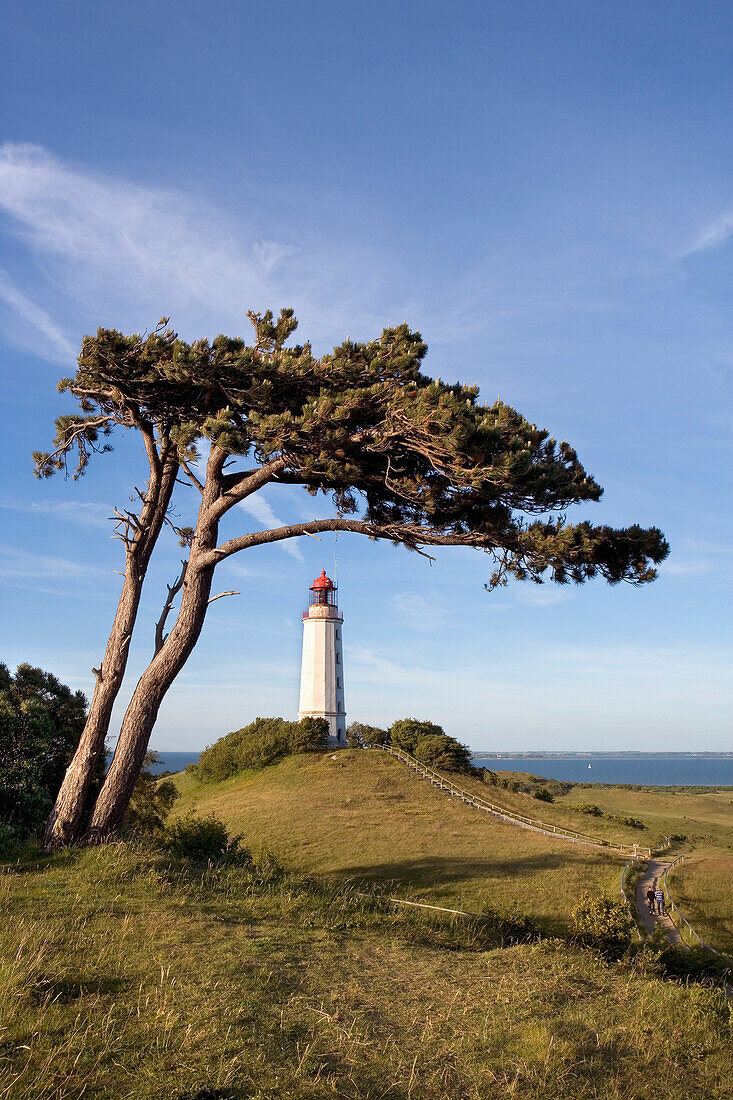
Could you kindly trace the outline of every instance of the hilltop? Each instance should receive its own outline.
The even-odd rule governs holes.
[[[333,882],[360,881],[383,884],[401,896],[479,912],[484,907],[525,914],[548,931],[566,933],[571,910],[583,889],[602,890],[615,898],[619,892],[621,860],[611,854],[584,848],[503,824],[450,798],[418,779],[395,759],[376,751],[344,750],[334,753],[290,756],[267,768],[244,773],[219,783],[203,783],[189,771],[174,778],[181,795],[173,812],[180,817],[194,806],[199,814],[214,813],[256,850],[268,850],[292,869],[320,875]],[[574,811],[538,802],[529,795],[501,790],[506,805],[564,824],[571,820],[573,828],[587,828],[589,818]],[[617,839],[624,830],[603,820],[594,832]],[[494,790],[474,781],[486,797]],[[626,829],[624,839],[635,839],[633,830]]]

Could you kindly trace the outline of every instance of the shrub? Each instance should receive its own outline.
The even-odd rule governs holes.
[[[281,718],[260,718],[241,729],[228,734],[204,750],[194,768],[200,779],[220,781],[246,769],[264,767],[289,752],[289,737],[288,724]]]
[[[618,959],[625,953],[631,943],[633,928],[625,903],[617,903],[602,895],[594,895],[585,891],[572,913],[573,929],[576,941],[585,946],[594,948],[607,958]]]
[[[691,947],[670,946],[660,952],[659,961],[662,971],[666,976],[701,981],[725,981],[731,970],[731,962],[723,956],[717,954],[706,947],[699,946]]]
[[[52,806],[83,729],[86,717],[86,699],[81,691],[73,692],[52,675],[26,663],[19,665],[13,677],[5,665],[0,664],[0,820],[20,837],[29,835],[40,828]],[[106,766],[103,752],[98,759],[95,778],[88,802],[95,797]]]
[[[268,718],[259,717],[240,730],[231,732],[204,750],[196,764],[191,769],[199,779],[217,781],[227,779],[243,770],[262,768],[289,754],[323,750],[327,747],[329,731],[328,722],[323,718],[305,718],[298,722],[287,721],[280,717]]]
[[[445,736],[445,732],[441,726],[426,720],[419,720],[412,718],[406,718],[395,721],[389,729],[390,742],[393,746],[411,754],[414,754],[417,741],[422,737],[437,735]]]
[[[441,770],[463,773],[468,773],[471,769],[469,749],[445,733],[420,736],[417,741],[414,748],[414,754],[421,762]]]
[[[554,803],[554,797],[546,787],[542,787],[534,791],[533,797],[536,799],[546,803]]]
[[[134,789],[122,824],[131,831],[155,835],[162,831],[165,820],[179,794],[174,783],[168,779],[159,779],[149,770],[158,760],[158,753],[148,752],[145,756],[144,763]]]
[[[388,734],[386,730],[380,728],[357,722],[353,722],[347,728],[347,742],[350,748],[359,748],[367,746],[384,744],[388,742]]]
[[[174,822],[164,830],[163,847],[176,857],[195,863],[226,863],[230,862],[247,863],[251,862],[251,855],[248,850],[240,846],[241,836],[230,837],[226,825],[213,814],[199,818],[192,811]]]
[[[477,768],[474,768],[474,772],[477,778],[487,785],[494,786],[498,786],[498,778],[497,773],[484,767]]]
[[[582,803],[577,806],[578,811],[595,817],[602,817],[603,813],[600,807],[594,804],[586,803]]]
[[[329,727],[327,720],[321,717],[305,717],[298,722],[284,723],[287,728],[289,751],[294,754],[322,750],[328,747]]]

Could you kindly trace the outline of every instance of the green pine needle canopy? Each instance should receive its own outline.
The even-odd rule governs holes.
[[[599,574],[611,583],[652,581],[669,548],[658,528],[593,526],[590,522],[568,523],[564,514],[570,505],[600,500],[602,490],[567,442],[558,442],[503,401],[480,405],[477,387],[435,380],[420,371],[428,346],[404,323],[365,343],[347,340],[324,357],[315,357],[309,344],[285,346],[298,325],[291,309],[283,309],[276,321],[271,313],[249,313],[256,334],[252,344],[226,336],[186,343],[169,328],[165,317],[150,335],[127,335],[106,328],[84,338],[76,375],[58,386],[78,399],[81,413],[57,419],[54,452],[34,454],[36,474],[43,477],[63,469],[78,478],[94,453],[111,449],[107,439],[116,427],[147,427],[160,440],[173,440],[183,469],[200,488],[194,468],[201,440],[208,440],[244,464],[224,477],[224,497],[260,468],[268,474],[261,483],[285,483],[332,495],[335,515],[329,530],[352,530],[423,552],[426,546],[457,545],[479,548],[493,556],[494,566],[487,588],[506,583],[508,578],[580,583]],[[313,525],[293,525],[293,535],[306,533]]]

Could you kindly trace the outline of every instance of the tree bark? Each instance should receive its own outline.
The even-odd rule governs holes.
[[[162,701],[198,641],[205,619],[215,567],[209,552],[215,547],[218,533],[218,514],[214,506],[220,497],[222,468],[227,455],[216,447],[212,447],[196,530],[182,588],[181,604],[175,624],[170,633],[139,680],[124,716],[113,760],[101,789],[84,840],[89,843],[101,843],[119,827],[136,783]]]
[[[143,583],[151,555],[168,511],[178,471],[178,463],[175,450],[167,445],[161,458],[149,452],[151,463],[150,477],[135,533],[126,546],[126,561],[123,585],[101,667],[95,670],[96,684],[84,729],[73,758],[66,772],[53,809],[47,820],[44,837],[44,850],[50,851],[74,841],[80,828],[85,802],[109,728],[112,710],[124,678],[132,634],[137,616]]]

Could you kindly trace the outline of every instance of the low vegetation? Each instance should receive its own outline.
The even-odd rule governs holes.
[[[340,1097],[356,1100],[483,1100],[585,1100],[588,1096],[646,1099],[650,1081],[662,1081],[665,1100],[724,1100],[733,1077],[730,1013],[719,993],[701,986],[664,981],[644,962],[607,962],[599,953],[553,939],[538,941],[526,928],[491,914],[479,921],[409,910],[357,894],[351,886],[324,883],[285,872],[272,858],[203,866],[131,843],[61,853],[51,859],[28,859],[0,874],[0,903],[6,918],[0,927],[2,1042],[0,1049],[0,1095],[9,1100],[46,1100],[87,1096],[100,1100],[301,1100]]]
[[[594,830],[607,821],[642,820],[646,823],[643,844],[658,843],[668,836],[671,844],[667,854],[672,858],[683,853],[685,862],[676,865],[669,877],[671,894],[683,914],[706,943],[722,952],[733,953],[733,788],[665,787],[578,785],[556,800],[555,805],[571,810],[583,807],[591,799],[603,816],[592,820]]]
[[[287,721],[281,718],[258,718],[240,730],[231,732],[204,750],[191,770],[199,778],[206,781],[221,781],[246,770],[264,767],[289,754],[321,750],[326,747],[328,739],[328,724],[324,718],[305,718],[299,721]]]

